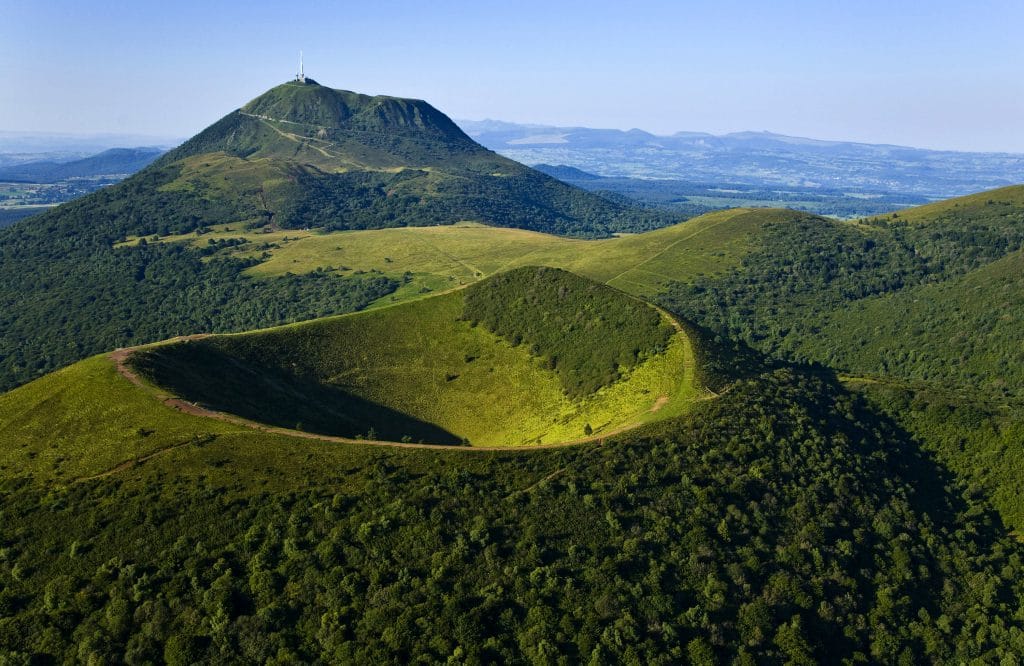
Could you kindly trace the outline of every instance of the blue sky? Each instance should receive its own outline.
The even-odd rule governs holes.
[[[444,0],[348,2],[85,2],[4,0],[0,33],[0,130],[135,133],[187,137],[295,72],[298,50],[305,52],[308,75],[332,87],[426,99],[452,117],[628,129],[635,126],[652,132],[765,130],[802,136],[965,150],[1024,151],[1024,1],[982,0],[975,2],[862,1],[572,2],[451,2]]]

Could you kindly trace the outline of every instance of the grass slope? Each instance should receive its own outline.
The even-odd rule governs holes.
[[[219,336],[149,348],[134,354],[132,364],[156,384],[185,398],[221,411],[288,428],[298,427],[324,434],[445,443],[468,442],[479,447],[554,443],[602,434],[684,412],[702,394],[696,384],[691,343],[683,332],[673,333],[660,353],[654,348],[635,367],[622,369],[624,379],[584,395],[567,396],[559,376],[524,346],[516,346],[464,320],[464,293],[457,292],[363,313],[244,334]],[[592,332],[581,344],[596,348],[606,343]]]
[[[248,231],[238,224],[214,226],[202,235],[170,235],[159,240],[171,243],[186,243],[197,250],[217,249],[217,243],[226,244],[213,257],[228,256],[258,261],[246,274],[263,278],[325,270],[341,276],[373,271],[404,280],[404,286],[380,303],[392,303],[465,284],[522,265],[544,265],[564,269],[639,296],[652,297],[671,282],[718,274],[738,265],[745,255],[757,248],[766,225],[804,219],[807,214],[788,210],[736,209],[707,214],[679,224],[645,233],[598,240],[572,239],[518,229],[495,228],[467,222],[451,226],[419,227],[326,233],[297,230],[270,232]],[[128,246],[139,242],[135,237],[124,242]]]
[[[122,463],[185,443],[205,441],[210,436],[239,430],[237,426],[181,413],[168,408],[118,374],[109,358],[102,354],[55,372],[0,396],[0,473],[26,475],[39,480],[69,482],[77,478],[99,474]]]

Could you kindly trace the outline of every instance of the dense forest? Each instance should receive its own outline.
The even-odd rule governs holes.
[[[681,219],[680,214],[644,208],[632,200],[598,197],[579,189],[565,187],[553,179],[537,174],[440,179],[422,170],[406,169],[396,174],[377,172],[355,172],[343,174],[323,174],[307,171],[296,173],[297,188],[303,195],[289,198],[275,217],[275,222],[286,228],[320,227],[331,230],[367,229],[414,225],[419,226],[447,224],[463,220],[473,220],[497,226],[520,228],[579,237],[601,237],[613,232],[642,232],[668,225]],[[510,187],[517,193],[514,200],[505,194]],[[433,196],[423,196],[428,189]]]
[[[0,646],[8,663],[44,661],[207,662],[504,663],[898,663],[1012,659],[1024,649],[1024,633],[1017,615],[1023,553],[976,490],[963,486],[918,450],[902,428],[825,376],[781,366],[743,381],[693,415],[597,446],[525,453],[451,453],[274,441],[253,449],[207,439],[113,477],[46,489],[15,477],[4,480],[0,497]]]
[[[625,372],[650,355],[663,351],[673,330],[657,311],[645,303],[616,290],[560,269],[540,267],[524,267],[496,275],[466,288],[464,318],[474,325],[480,324],[516,345],[523,344],[559,376],[566,391],[572,397],[582,397],[614,382]]]
[[[359,309],[394,290],[399,282],[382,276],[357,276],[342,278],[324,272],[256,280],[241,274],[252,263],[231,259],[203,260],[199,252],[177,245],[151,244],[115,249],[97,237],[101,232],[79,218],[83,230],[64,238],[43,235],[53,218],[44,215],[33,222],[32,234],[18,228],[5,230],[0,246],[0,390],[7,389],[86,356],[120,346],[158,340],[181,334],[243,330]]]
[[[41,210],[37,208],[0,208],[0,228],[9,226],[27,217],[38,214]]]
[[[1023,382],[1024,340],[1017,315],[1024,297],[1020,284],[1024,221],[1017,188],[977,196],[922,213],[914,211],[866,221],[856,227],[811,219],[794,224],[769,226],[759,250],[745,257],[741,266],[720,275],[672,285],[659,300],[666,308],[707,328],[711,336],[727,348],[742,340],[774,357],[820,364],[854,376],[849,383],[912,433],[919,445],[991,498],[1004,520],[1017,530],[1024,529],[1024,482],[1018,454],[1024,410],[1019,389]]]

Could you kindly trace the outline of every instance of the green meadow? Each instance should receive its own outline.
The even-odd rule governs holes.
[[[377,305],[399,302],[468,284],[488,276],[525,265],[541,265],[561,268],[600,281],[632,294],[649,297],[657,294],[669,282],[716,275],[738,265],[745,255],[759,246],[758,236],[766,226],[806,218],[807,214],[788,210],[734,209],[710,213],[663,229],[596,240],[575,239],[519,229],[491,227],[469,221],[447,226],[411,227],[322,233],[308,230],[248,231],[243,223],[212,226],[205,233],[161,237],[160,242],[185,243],[194,248],[217,250],[209,256],[230,256],[259,261],[245,272],[252,277],[263,278],[323,271],[346,275],[376,272],[408,280],[396,292],[381,299]],[[135,236],[121,244],[127,246],[139,243]]]

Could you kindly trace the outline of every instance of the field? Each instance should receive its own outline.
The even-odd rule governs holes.
[[[757,246],[757,233],[766,225],[807,216],[788,210],[734,209],[706,214],[683,223],[650,232],[598,240],[573,239],[517,229],[491,227],[469,222],[454,225],[324,233],[296,230],[268,232],[246,231],[241,223],[211,227],[207,233],[162,237],[160,242],[185,242],[197,248],[211,248],[236,238],[246,242],[218,251],[236,256],[261,260],[247,272],[253,277],[267,277],[326,270],[342,275],[376,272],[395,277],[409,277],[405,285],[376,304],[390,304],[457,287],[518,266],[539,265],[559,267],[637,295],[653,296],[666,282],[718,274],[738,265],[744,255]],[[128,238],[123,245],[137,245],[139,238]]]

